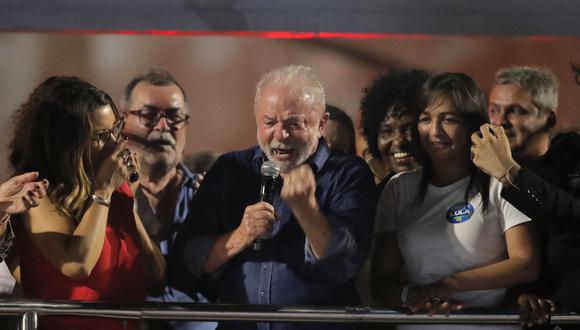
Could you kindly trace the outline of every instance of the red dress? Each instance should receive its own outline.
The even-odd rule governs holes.
[[[17,250],[20,255],[22,287],[26,298],[54,300],[104,301],[113,302],[140,302],[145,301],[146,296],[143,277],[144,272],[139,247],[139,239],[137,234],[133,212],[133,198],[129,186],[125,183],[112,195],[104,243],[101,254],[89,277],[78,279],[73,279],[62,274],[37,248],[28,236],[21,221],[13,221]],[[138,320],[124,320],[120,319],[73,316],[44,316],[39,319],[39,329],[138,329]]]

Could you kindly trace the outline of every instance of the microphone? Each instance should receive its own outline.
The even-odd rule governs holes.
[[[263,201],[272,204],[274,195],[275,183],[276,178],[280,175],[280,168],[274,161],[268,160],[263,163],[261,167],[262,180],[260,190],[260,201]],[[258,238],[254,241],[253,250],[256,251],[260,251],[262,244],[262,238]]]

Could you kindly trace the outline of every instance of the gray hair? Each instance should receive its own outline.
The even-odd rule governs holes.
[[[511,66],[513,67],[504,68],[497,71],[495,76],[497,84],[505,85],[506,84],[514,84],[528,91],[531,95],[533,103],[538,107],[540,111],[556,111],[558,106],[558,82],[556,77],[550,69],[546,68],[539,68],[527,66]]]
[[[271,85],[276,85],[289,88],[299,93],[301,104],[324,112],[325,104],[325,90],[320,80],[312,68],[300,65],[290,65],[274,69],[264,74],[256,86],[256,92],[254,102],[255,107],[260,98],[265,87]]]

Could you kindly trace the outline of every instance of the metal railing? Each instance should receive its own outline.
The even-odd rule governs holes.
[[[21,315],[21,330],[36,330],[38,325],[38,318],[45,315],[69,315],[129,319],[153,320],[244,321],[275,322],[376,323],[407,324],[429,323],[436,324],[519,324],[519,317],[517,313],[502,309],[477,308],[455,313],[447,317],[443,315],[437,315],[430,317],[424,314],[407,315],[404,311],[363,307],[327,308],[301,307],[286,307],[267,305],[190,304],[186,303],[155,303],[151,302],[135,304],[123,303],[22,300],[0,300],[0,315]],[[580,316],[576,314],[560,314],[551,315],[551,324],[580,324]]]

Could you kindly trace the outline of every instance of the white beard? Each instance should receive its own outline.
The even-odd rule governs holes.
[[[316,150],[318,139],[317,134],[313,134],[311,139],[304,145],[296,145],[288,143],[276,141],[274,140],[268,145],[262,142],[258,136],[258,142],[261,149],[266,155],[268,159],[276,163],[279,167],[281,173],[287,173],[293,169],[303,164]],[[276,159],[272,151],[272,150],[278,148],[289,148],[293,149],[293,157],[288,160],[282,161]]]

